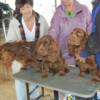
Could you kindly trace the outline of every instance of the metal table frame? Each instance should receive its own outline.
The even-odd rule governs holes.
[[[93,84],[92,85],[90,81],[91,79],[91,75],[86,75],[83,79],[79,79],[77,78],[78,76],[79,71],[78,68],[70,68],[70,72],[64,76],[60,76],[56,75],[54,77],[51,73],[48,77],[49,78],[42,78],[40,73],[37,72],[32,70],[22,71],[18,73],[13,76],[15,80],[16,79],[26,82],[24,83],[26,83],[27,95],[27,100],[30,100],[29,93],[28,84],[30,83],[34,83],[38,85],[40,87],[47,88],[53,90],[54,90],[54,92],[55,100],[56,100],[60,99],[56,96],[58,96],[58,92],[57,91],[64,93],[73,95],[74,96],[85,98],[87,99],[88,98],[94,97],[94,95],[96,99],[95,93],[96,94],[97,89],[99,89],[100,87],[100,83]]]

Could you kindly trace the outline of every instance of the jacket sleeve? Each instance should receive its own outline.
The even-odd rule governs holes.
[[[86,31],[90,36],[91,33],[92,28],[91,30],[92,27],[92,21],[91,14],[88,8],[85,6],[85,12],[84,10],[85,15],[84,16],[86,19]]]
[[[43,16],[40,15],[40,21],[39,19],[40,25],[40,37],[44,36],[45,35],[48,33],[48,24],[46,20]]]
[[[97,53],[100,52],[100,11],[96,16],[96,20],[95,18],[96,22],[95,24],[96,26],[96,31],[90,34],[90,37],[89,35],[88,40],[86,44],[86,50],[88,51],[89,55],[93,54],[92,55]]]
[[[100,40],[100,11],[99,11],[96,17],[96,33],[99,40]]]
[[[7,35],[6,42],[11,42],[19,40],[21,40],[21,37],[19,33],[19,27],[18,29],[19,24],[17,20],[14,18],[12,18],[10,22],[8,31]]]
[[[49,35],[50,35],[56,40],[58,39],[56,38],[60,35],[58,35],[60,30],[58,29],[60,29],[59,26],[60,21],[59,23],[60,19],[59,21],[59,16],[57,12],[58,11],[56,11],[51,21],[51,24],[49,30]]]

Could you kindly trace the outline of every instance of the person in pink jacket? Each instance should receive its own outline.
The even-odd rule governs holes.
[[[91,31],[91,15],[87,7],[86,6],[81,4],[75,0],[61,0],[61,5],[58,6],[54,15],[51,22],[51,27],[49,29],[49,34],[59,43],[63,57],[65,58],[67,64],[68,63],[69,65],[73,65],[75,64],[74,59],[71,55],[70,57],[67,47],[68,48],[66,44],[66,40],[73,29],[77,28],[81,28],[85,30],[86,32],[90,33]]]
[[[61,52],[67,64],[71,65],[75,65],[75,62],[74,57],[69,55],[67,43],[68,38],[69,34],[73,31],[73,29],[77,28],[81,28],[85,31],[90,34],[91,30],[91,15],[87,7],[86,6],[81,4],[75,0],[61,0],[61,3],[57,8],[51,21],[51,25],[49,29],[49,35],[51,35],[58,43],[60,47],[61,51]],[[60,93],[59,100],[66,100],[63,98],[67,98],[63,96],[64,95]],[[56,100],[58,100],[58,92],[56,91],[54,91],[54,94],[56,98]]]

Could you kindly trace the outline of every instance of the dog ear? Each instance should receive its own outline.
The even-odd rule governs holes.
[[[57,52],[59,49],[57,42],[54,40],[52,40],[51,43],[51,50],[54,50],[52,51]]]
[[[84,36],[83,41],[87,41],[88,37],[88,33],[86,31],[82,30],[82,31],[84,34]]]
[[[85,48],[86,43],[88,38],[88,33],[83,30],[82,29],[82,34],[83,32],[84,36],[81,42],[81,48]]]
[[[1,57],[2,61],[4,64],[6,68],[7,68],[11,67],[12,63],[12,62],[14,59],[13,60],[14,56],[11,52],[5,51],[3,52],[1,53],[3,53]]]

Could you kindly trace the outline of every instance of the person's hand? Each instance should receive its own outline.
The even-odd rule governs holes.
[[[75,55],[76,62],[77,61],[78,61],[82,63],[85,63],[85,58],[84,58],[79,55]]]
[[[0,43],[0,51],[2,48],[4,43]]]
[[[17,43],[22,42],[23,42],[23,40],[18,40],[15,42],[19,42]]]
[[[81,57],[79,57],[79,61],[83,63],[85,63],[85,58]]]
[[[0,47],[1,46],[5,43],[0,43]]]

